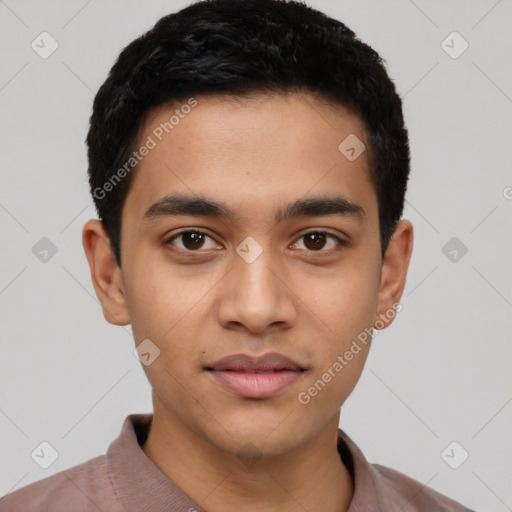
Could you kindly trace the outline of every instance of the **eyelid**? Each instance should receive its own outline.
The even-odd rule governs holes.
[[[297,235],[297,239],[302,237],[311,233],[321,233],[332,236],[338,239],[340,242],[348,244],[349,243],[347,235],[343,235],[338,232],[333,232],[328,228],[323,228],[319,227],[321,228],[312,228],[307,231],[303,232],[301,232]],[[342,237],[345,236],[345,238]]]

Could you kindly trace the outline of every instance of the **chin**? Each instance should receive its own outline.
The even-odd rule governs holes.
[[[286,408],[281,408],[278,413],[269,414],[265,412],[247,414],[239,411],[231,415],[225,415],[219,419],[219,424],[225,427],[224,429],[216,423],[205,425],[203,431],[209,441],[227,452],[239,455],[244,454],[250,458],[252,452],[266,457],[279,456],[301,444],[314,433],[316,427],[308,422],[304,416],[300,420],[295,413],[286,412]],[[213,425],[215,430],[211,431]]]

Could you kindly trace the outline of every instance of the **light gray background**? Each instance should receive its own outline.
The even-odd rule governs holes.
[[[391,466],[476,510],[512,511],[512,391],[510,334],[512,326],[512,199],[511,149],[512,77],[511,1],[355,1],[311,0],[309,4],[345,22],[386,59],[389,72],[403,98],[412,149],[412,171],[404,216],[415,226],[415,244],[401,312],[392,327],[379,333],[358,386],[342,409],[341,426],[355,439],[370,461]],[[1,67],[0,72],[0,221],[2,240],[0,267],[0,432],[0,495],[104,453],[128,413],[151,411],[150,388],[134,350],[130,328],[113,327],[104,320],[89,277],[89,270],[81,243],[81,226],[96,214],[87,187],[85,139],[93,98],[121,49],[165,14],[189,4],[185,1],[32,1],[0,0]],[[44,471],[29,456],[41,441],[48,441],[59,452],[59,459]],[[40,58],[30,44],[44,30],[58,41],[59,49],[47,59]],[[440,454],[454,440],[469,452],[469,457],[457,470],[449,467]],[[453,60],[440,45],[451,32],[458,31],[470,46],[459,58]],[[44,236],[57,245],[58,253],[44,264],[30,250]],[[455,264],[441,250],[454,235],[468,247],[468,253]]]

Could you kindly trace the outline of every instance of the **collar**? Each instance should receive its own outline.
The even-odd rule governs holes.
[[[166,477],[146,455],[141,447],[148,436],[153,414],[131,414],[125,418],[119,437],[112,442],[107,451],[108,472],[117,497],[123,505],[127,512],[139,512],[143,510],[149,512],[159,512],[166,509],[178,512],[206,512],[182,492],[171,480]],[[378,491],[374,471],[360,450],[344,431],[338,428],[338,451],[343,461],[353,476],[355,489],[348,512],[357,512],[363,510],[379,510]]]

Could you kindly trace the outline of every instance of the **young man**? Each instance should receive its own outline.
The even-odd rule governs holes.
[[[399,310],[413,244],[413,226],[401,217],[409,170],[408,138],[399,98],[379,56],[343,24],[299,2],[276,0],[209,0],[162,18],[155,27],[125,48],[95,98],[88,137],[90,186],[100,219],[86,222],[82,241],[106,320],[115,325],[131,324],[138,353],[153,390],[154,414],[130,414],[107,454],[13,492],[0,501],[0,511],[204,511],[318,511],[327,512],[464,511],[465,507],[392,469],[368,463],[354,442],[338,427],[341,406],[356,385],[370,348],[372,329],[388,327]]]

